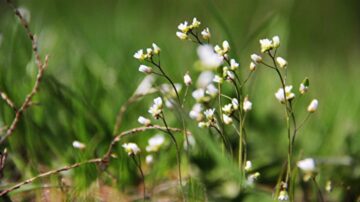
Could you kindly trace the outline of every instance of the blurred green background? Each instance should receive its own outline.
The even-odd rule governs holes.
[[[237,1],[233,0],[219,1],[169,1],[165,0],[147,1],[142,0],[70,1],[19,1],[14,4],[29,10],[30,28],[38,37],[40,55],[50,54],[49,67],[45,75],[40,92],[34,99],[39,105],[31,108],[25,113],[14,135],[6,145],[10,153],[2,185],[28,178],[38,173],[80,160],[102,155],[112,137],[113,127],[118,109],[132,94],[144,76],[137,71],[139,63],[133,57],[134,52],[141,48],[149,47],[154,41],[162,48],[162,61],[166,70],[176,82],[182,82],[182,75],[188,70],[194,73],[193,64],[197,57],[195,44],[179,41],[174,34],[179,23],[196,17],[211,30],[214,44],[229,40],[232,48],[232,56],[237,58],[246,73],[250,60],[250,54],[259,50],[259,39],[279,35],[281,39],[280,55],[287,59],[289,66],[289,79],[296,89],[305,76],[310,78],[310,94],[297,105],[297,113],[300,121],[307,115],[305,108],[312,98],[319,98],[320,110],[312,117],[298,136],[295,154],[320,159],[352,158],[352,165],[325,164],[320,167],[319,182],[322,187],[329,178],[336,183],[334,192],[327,195],[329,200],[354,199],[359,195],[360,169],[358,163],[360,155],[360,93],[359,89],[360,63],[360,2],[355,0],[323,0],[315,1],[305,0]],[[270,186],[275,185],[282,161],[286,158],[287,140],[281,107],[272,95],[280,87],[274,72],[259,67],[248,89],[254,108],[248,122],[249,157],[253,162],[255,168],[264,169],[264,174],[259,181]],[[36,69],[30,43],[24,30],[4,0],[0,0],[0,90],[5,92],[17,105],[21,104],[26,94],[30,90],[36,75]],[[197,152],[191,159],[202,169],[205,176],[199,177],[207,191],[208,201],[244,201],[271,200],[271,193],[252,192],[248,195],[228,196],[217,191],[227,186],[220,180],[226,166],[218,162],[215,169],[210,164],[213,152]],[[121,192],[128,193],[140,180],[132,163],[118,146],[119,159],[112,162],[109,169],[118,179],[117,184]],[[176,178],[174,151],[168,155],[162,155],[149,180],[154,182],[168,179],[171,171]],[[71,190],[86,189],[101,174],[93,165],[75,170],[74,180],[78,188]],[[138,126],[137,119],[138,115],[147,115],[147,109],[151,101],[151,97],[130,107],[121,129],[127,129]],[[0,126],[9,125],[14,113],[1,101],[0,106]],[[86,143],[87,151],[81,152],[71,146],[74,139]],[[131,139],[144,147],[148,137],[155,133],[146,134]],[[194,128],[195,124],[190,126],[198,133],[202,131]],[[178,124],[173,118],[170,125]],[[269,164],[274,170],[268,169]]]

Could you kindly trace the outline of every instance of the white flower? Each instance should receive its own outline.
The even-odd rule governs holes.
[[[223,41],[222,46],[222,48],[218,45],[215,46],[214,49],[216,53],[222,56],[224,56],[230,49],[230,47],[228,41],[224,40],[226,41]]]
[[[165,137],[163,135],[159,134],[158,134],[154,136],[148,140],[148,144],[150,144],[146,147],[146,151],[149,152],[157,152],[164,143],[165,141]]]
[[[223,78],[219,77],[221,76],[215,75],[214,80],[213,78],[213,82],[218,83],[222,83],[223,82]]]
[[[233,105],[232,104],[228,104],[222,107],[222,111],[226,114],[231,114],[233,110]]]
[[[245,97],[243,103],[243,110],[246,112],[251,110],[252,108],[252,104],[249,100],[248,97]]]
[[[233,98],[232,101],[232,105],[235,110],[237,110],[239,106],[239,103],[237,99],[235,98]]]
[[[204,29],[201,33],[201,34],[203,38],[203,39],[207,40],[210,39],[211,35],[209,28],[208,27]]]
[[[158,97],[154,99],[154,103],[150,108],[148,112],[156,119],[158,119],[159,118],[161,113],[162,113],[163,103],[161,97]]]
[[[147,48],[146,51],[147,52],[146,57],[151,58],[151,57],[153,53],[153,49],[149,48]]]
[[[190,118],[200,121],[199,120],[203,119],[201,118],[203,117],[201,111],[202,113],[203,108],[201,104],[197,103],[192,107],[192,109],[189,113]]]
[[[214,73],[211,71],[202,71],[197,80],[196,85],[199,88],[206,88],[206,86],[208,86],[211,82],[212,84],[212,81],[214,77]]]
[[[236,79],[235,78],[235,74],[231,71],[227,70],[226,73],[227,77],[231,79],[232,80]]]
[[[154,43],[152,43],[153,51],[153,53],[157,55],[158,54],[159,54],[161,49]]]
[[[142,61],[142,60],[146,59],[146,55],[145,55],[143,50],[141,50],[143,49],[139,50],[134,54],[134,58],[135,58]]]
[[[260,42],[261,48],[261,52],[263,53],[267,51],[272,49],[273,48],[272,41],[268,39],[262,39],[258,42]]]
[[[318,107],[318,100],[317,99],[313,99],[309,105],[307,109],[308,112],[312,113],[316,111]]]
[[[230,69],[232,70],[236,70],[239,66],[239,64],[234,60],[236,59],[231,59],[230,62]]]
[[[272,43],[273,48],[278,48],[280,45],[280,40],[279,36],[274,36],[272,39],[273,45]]]
[[[261,63],[262,61],[262,57],[256,54],[252,54],[251,57],[252,61],[257,64],[257,63]]]
[[[129,156],[131,155],[135,155],[141,151],[139,147],[138,148],[137,144],[133,143],[129,142],[131,143],[124,143],[122,146],[128,154]]]
[[[192,92],[192,97],[198,102],[202,101],[202,100],[205,96],[205,90],[201,88],[198,89]]]
[[[194,28],[198,28],[200,26],[201,22],[196,19],[198,18],[193,18],[193,20],[190,28],[193,29]]]
[[[186,20],[184,23],[180,23],[178,26],[178,28],[181,32],[186,33],[187,33],[189,29],[188,23]]]
[[[145,158],[146,164],[151,165],[152,164],[154,159],[153,156],[154,155],[149,154],[151,155],[147,155]]]
[[[218,90],[213,84],[209,84],[206,88],[206,93],[212,97],[214,97],[218,94]]]
[[[305,83],[301,83],[299,88],[299,92],[302,94],[304,94],[308,91],[308,87],[303,84]]]
[[[252,165],[251,161],[246,161],[244,169],[246,171],[250,171],[252,169]]]
[[[290,100],[294,98],[295,96],[295,94],[291,92],[292,88],[291,84],[290,86],[286,86],[285,88],[285,92],[286,100]],[[284,95],[284,91],[283,88],[280,88],[275,94],[276,99],[277,99],[282,103],[286,102],[285,101]]]
[[[281,190],[278,197],[278,200],[282,201],[286,201],[290,199],[289,198],[288,194],[286,190]]]
[[[256,69],[256,64],[254,62],[250,62],[249,69],[251,71],[255,71]]]
[[[144,78],[139,85],[135,91],[134,94],[145,94],[154,89],[152,89],[153,82],[154,84],[155,79],[154,75],[148,75],[144,77]]]
[[[202,128],[206,128],[210,126],[210,122],[199,122],[198,125],[198,127]]]
[[[277,57],[276,60],[276,61],[280,68],[286,68],[287,64],[287,61],[281,57]]]
[[[210,120],[214,118],[214,114],[215,110],[214,108],[212,109],[208,109],[204,111],[204,114],[207,119]]]
[[[186,40],[188,36],[186,36],[188,35],[182,32],[176,32],[176,36],[180,39],[182,40]]]
[[[315,166],[315,160],[311,158],[307,158],[303,160],[297,162],[297,166],[302,170],[306,172],[310,172],[314,171],[316,167]]]
[[[192,84],[192,80],[189,74],[187,72],[184,76],[184,82],[186,86],[190,86]]]
[[[81,150],[85,148],[87,146],[85,144],[79,141],[73,141],[72,145],[73,145],[74,148],[79,149]]]
[[[140,116],[138,117],[138,121],[141,125],[148,126],[152,123],[151,122],[150,119],[148,119],[142,116]]]
[[[198,47],[197,52],[200,60],[203,66],[204,66],[207,68],[212,70],[215,69],[221,65],[223,61],[223,58],[214,52],[212,46],[208,45],[202,45]]]
[[[246,184],[249,186],[253,186],[255,181],[260,175],[260,173],[258,172],[254,172],[256,173],[251,174],[247,177]]]
[[[223,114],[223,120],[226,125],[228,125],[232,123],[232,118],[225,114]]]
[[[147,74],[151,74],[152,72],[152,68],[148,66],[144,65],[140,65],[139,70],[138,68],[139,71]]]

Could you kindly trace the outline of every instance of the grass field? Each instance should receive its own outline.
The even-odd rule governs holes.
[[[115,135],[113,131],[119,109],[132,95],[145,76],[137,70],[140,64],[133,56],[137,50],[148,47],[154,42],[161,47],[161,62],[164,69],[175,82],[182,83],[184,74],[189,70],[194,80],[201,72],[196,69],[198,57],[196,44],[179,40],[175,34],[179,23],[197,17],[204,26],[209,26],[212,34],[211,42],[216,45],[227,39],[231,47],[230,56],[239,62],[241,71],[247,70],[251,54],[259,51],[259,39],[280,35],[281,43],[278,53],[288,61],[288,79],[296,91],[305,77],[310,78],[310,92],[296,104],[296,115],[302,121],[306,116],[306,108],[313,97],[319,100],[319,108],[299,132],[294,148],[294,162],[309,157],[317,161],[317,181],[326,201],[360,201],[360,93],[359,89],[360,63],[360,28],[359,3],[354,0],[308,1],[280,0],[262,1],[167,1],[163,0],[149,1],[112,0],[104,1],[43,1],[35,0],[13,2],[20,8],[32,31],[37,36],[38,48],[41,58],[49,53],[49,64],[42,79],[39,91],[33,98],[33,105],[24,112],[13,134],[0,146],[1,150],[7,148],[8,155],[0,185],[0,190],[44,172],[103,156]],[[238,170],[237,159],[224,154],[224,150],[218,140],[210,137],[207,130],[198,128],[197,123],[186,117],[186,123],[196,140],[196,146],[188,153],[182,150],[181,169],[185,183],[182,192],[179,188],[176,152],[169,137],[152,166],[146,165],[142,154],[146,188],[152,193],[151,201],[215,201],[271,201],[283,165],[287,157],[288,142],[282,105],[273,97],[280,86],[275,73],[269,69],[258,67],[245,89],[254,105],[246,120],[247,140],[247,154],[253,165],[253,170],[261,173],[254,188],[244,189],[238,187],[243,174]],[[125,201],[142,200],[142,178],[136,167],[119,143],[113,151],[117,158],[112,159],[106,169],[91,164],[39,179],[8,194],[3,200],[24,201]],[[26,32],[11,8],[4,0],[0,0],[0,91],[5,93],[19,107],[33,86],[38,72],[34,55]],[[139,127],[137,120],[140,115],[148,115],[148,108],[159,94],[155,93],[129,106],[118,132]],[[295,196],[294,201],[318,201],[317,188],[310,182],[302,182],[301,171],[297,171]],[[16,114],[4,101],[0,99],[0,128],[9,127]],[[144,151],[148,141],[157,132],[147,131],[138,135],[124,138],[124,142],[136,142]],[[171,127],[182,128],[180,119],[175,115],[169,115],[167,121]],[[75,139],[87,145],[83,150],[75,149],[72,144]],[[190,111],[193,101],[189,90],[185,110]],[[231,143],[236,149],[238,144],[237,135],[232,135]],[[332,192],[326,192],[326,185],[331,180],[333,187]],[[175,136],[181,147],[184,140],[181,134]],[[224,89],[231,97],[236,95],[229,89]],[[156,84],[163,84],[167,80],[157,79]],[[246,73],[240,73],[241,80],[245,79]],[[180,96],[184,96],[184,86]],[[153,121],[161,126],[161,121]]]

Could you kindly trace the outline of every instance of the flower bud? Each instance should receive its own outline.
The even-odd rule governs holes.
[[[276,61],[280,68],[286,68],[287,64],[287,61],[281,57],[277,57],[276,60]]]
[[[251,58],[254,63],[258,63],[262,62],[262,57],[256,54],[252,54],[251,57]]]
[[[192,80],[189,74],[187,72],[184,76],[184,82],[186,86],[190,86],[192,84]]]
[[[140,65],[139,70],[138,68],[139,71],[147,74],[151,74],[152,72],[152,68],[148,66],[144,65]]]
[[[280,45],[280,40],[279,36],[274,36],[272,39],[273,45],[272,43],[273,48],[278,48]]]
[[[318,100],[317,99],[313,99],[309,105],[307,109],[308,112],[312,113],[316,111],[318,107]]]

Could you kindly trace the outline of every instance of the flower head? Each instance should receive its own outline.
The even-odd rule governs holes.
[[[251,71],[255,71],[256,69],[256,64],[254,62],[250,62],[249,69]]]
[[[263,53],[267,51],[272,49],[273,47],[272,41],[268,39],[262,39],[258,42],[260,42],[261,48],[261,52]]]
[[[153,155],[150,154],[146,156],[145,159],[146,164],[151,165],[153,163],[154,159]]]
[[[278,200],[282,201],[286,201],[289,200],[288,192],[285,190],[281,190],[279,193]]]
[[[228,53],[230,49],[230,45],[229,45],[228,41],[224,40],[226,41],[223,41],[222,46],[221,48],[219,45],[216,45],[214,48],[214,49],[216,53],[222,56],[223,56],[227,53]]]
[[[207,68],[212,70],[215,69],[220,66],[223,62],[223,58],[214,52],[212,46],[208,45],[202,45],[198,47],[197,52],[202,65]]]
[[[164,143],[165,141],[165,137],[163,135],[159,134],[158,134],[154,136],[148,140],[148,146],[146,147],[146,151],[149,152],[157,152]]]
[[[308,112],[312,113],[316,111],[318,107],[318,100],[317,99],[313,99],[309,105],[307,109]]]
[[[187,34],[186,34],[182,32],[176,32],[176,36],[180,39],[182,40],[186,40],[188,38]]]
[[[309,86],[309,79],[306,77],[302,82],[300,85],[299,90],[299,91],[301,94],[305,94],[308,90]]]
[[[272,39],[273,45],[272,43],[273,48],[278,48],[280,45],[280,40],[279,36],[274,36]]]
[[[263,62],[262,61],[262,57],[256,54],[252,54],[251,57],[252,60],[255,64]]]
[[[226,125],[228,125],[232,123],[233,121],[231,117],[225,114],[223,114],[223,120]]]
[[[206,88],[206,94],[210,95],[211,97],[215,97],[218,93],[218,89],[213,85],[215,84],[209,84]]]
[[[232,105],[235,110],[237,110],[239,106],[239,102],[238,102],[237,98],[232,98],[231,102],[232,100]]]
[[[290,86],[285,86],[285,92],[286,100],[290,100],[294,98],[295,96],[295,94],[291,92],[292,88],[291,84]],[[285,101],[284,94],[284,89],[282,88],[280,88],[275,94],[276,99],[277,99],[282,103],[286,102]]]
[[[148,74],[151,74],[152,72],[152,68],[148,66],[144,65],[140,65],[138,70],[141,72]]]
[[[209,40],[211,38],[211,34],[209,28],[205,28],[201,33],[202,36],[204,40]]]
[[[154,43],[152,43],[153,51],[153,53],[157,55],[158,54],[160,53],[161,49]]]
[[[190,86],[192,84],[192,80],[189,74],[190,73],[186,73],[184,76],[184,82],[186,86]]]
[[[201,22],[196,19],[198,18],[193,18],[192,24],[190,25],[190,29],[198,28],[200,26]]]
[[[86,145],[83,143],[79,141],[75,141],[77,140],[73,141],[73,142],[72,144],[74,148],[81,149],[79,150],[85,149]]]
[[[252,104],[249,100],[247,96],[244,98],[243,105],[243,110],[246,112],[251,110],[252,108]]]
[[[190,118],[194,119],[198,121],[202,120],[203,116],[201,112],[202,112],[203,108],[201,104],[197,103],[192,107],[192,108],[190,112],[189,113]]]
[[[216,74],[213,80],[213,82],[217,83],[221,83],[220,84],[223,82],[223,78],[217,75]]]
[[[246,161],[244,169],[246,171],[250,171],[252,169],[252,165],[251,161]]]
[[[134,58],[138,59],[138,60],[142,61],[146,59],[146,55],[145,55],[143,50],[141,50],[143,49],[139,50],[134,54]]]
[[[179,24],[178,27],[178,28],[181,32],[186,34],[189,30],[191,28],[188,26],[188,22],[186,21],[184,22]]]
[[[159,118],[161,113],[162,113],[163,106],[163,102],[161,98],[162,97],[158,97],[154,99],[154,103],[153,104],[150,108],[148,112],[156,119],[158,119]]]
[[[278,57],[277,56],[276,61],[280,68],[286,68],[287,66],[287,61],[281,57]]]
[[[236,70],[239,66],[239,64],[234,60],[236,59],[231,59],[230,62],[230,69],[232,70]]]
[[[146,126],[152,125],[151,124],[151,123],[150,119],[148,119],[142,116],[139,116],[138,118],[138,122],[143,125]]]
[[[207,119],[210,120],[214,118],[214,114],[215,110],[214,108],[212,109],[208,109],[204,111],[204,114]]]
[[[122,146],[128,154],[129,156],[138,154],[141,151],[137,144],[133,143],[129,142],[131,143],[124,143]]]
[[[201,88],[198,89],[192,92],[192,97],[198,102],[204,101],[203,100],[203,99],[205,96],[205,90]]]
[[[315,166],[315,160],[311,158],[307,158],[297,162],[297,166],[302,170],[306,172],[312,172],[314,171],[316,167]]]

